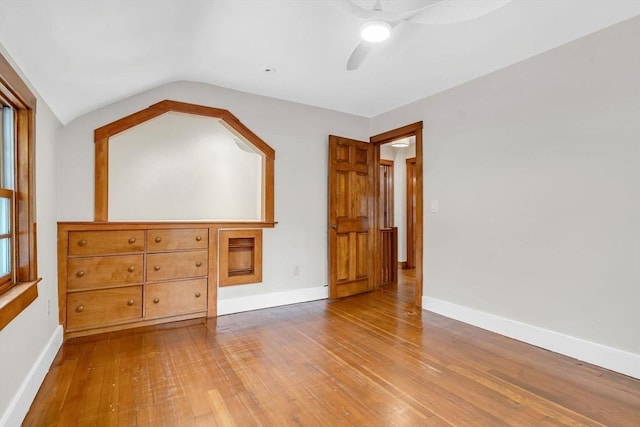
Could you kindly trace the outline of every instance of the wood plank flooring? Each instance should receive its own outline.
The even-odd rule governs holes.
[[[194,321],[72,339],[64,343],[25,420],[24,426],[453,426],[640,426],[640,381],[497,335],[435,314],[413,308],[411,276],[404,271],[400,285],[337,301],[318,301],[225,316],[205,322]]]

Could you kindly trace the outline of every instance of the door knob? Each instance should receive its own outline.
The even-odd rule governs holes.
[[[338,226],[337,224],[332,224],[331,227],[332,229],[337,230]]]

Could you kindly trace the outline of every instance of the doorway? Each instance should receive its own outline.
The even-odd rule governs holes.
[[[411,138],[415,145],[415,178],[413,182],[415,206],[412,210],[414,218],[413,225],[413,242],[415,269],[414,302],[417,307],[422,307],[423,198],[422,191],[422,121],[370,137],[369,142],[359,141],[333,135],[329,135],[328,200],[328,218],[329,298],[340,298],[380,288],[383,269],[383,250],[390,247],[383,245],[381,216],[385,216],[380,197],[383,184],[379,175],[381,168],[380,154],[381,146],[405,138]],[[397,256],[390,255],[390,259],[397,261]]]
[[[416,306],[421,307],[422,301],[423,268],[422,263],[423,233],[423,221],[422,136],[423,122],[419,122],[370,137],[370,142],[375,146],[376,170],[379,174],[385,171],[384,164],[388,164],[389,160],[394,160],[395,170],[404,169],[404,173],[396,173],[395,188],[404,187],[402,197],[405,201],[402,218],[397,215],[385,214],[383,202],[379,200],[377,204],[377,216],[380,222],[386,217],[396,218],[396,224],[386,222],[385,226],[398,225],[398,251],[404,263],[402,266],[408,269],[415,268],[415,283],[414,302]],[[385,189],[379,187],[383,184],[383,177],[379,176],[375,181],[378,185],[376,193],[379,197],[385,193]],[[379,239],[380,254],[384,249],[384,241]],[[379,268],[383,271],[384,266],[381,261]],[[397,199],[394,206],[398,206]],[[390,191],[387,187],[386,192]]]

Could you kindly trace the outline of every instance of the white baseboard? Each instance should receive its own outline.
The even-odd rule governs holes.
[[[640,355],[627,352],[571,336],[527,324],[434,298],[423,296],[422,303],[424,309],[521,341],[617,372],[640,379]]]
[[[217,309],[218,315],[222,315],[242,312],[273,307],[311,301],[328,298],[328,287],[323,286],[310,288],[299,289],[288,291],[228,299],[218,300],[217,305]]]
[[[55,357],[63,342],[63,330],[61,325],[58,325],[32,367],[4,413],[0,419],[0,427],[9,427],[20,426],[32,403],[42,383],[52,364]]]

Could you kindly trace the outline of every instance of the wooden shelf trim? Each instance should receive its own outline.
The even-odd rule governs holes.
[[[0,331],[23,311],[26,307],[34,301],[38,296],[37,284],[41,279],[29,282],[16,284],[8,291],[0,295]]]
[[[244,221],[233,222],[225,221],[221,222],[217,221],[186,221],[174,222],[170,221],[136,222],[123,222],[119,221],[115,222],[73,221],[58,221],[58,227],[67,231],[88,230],[94,231],[105,230],[112,230],[159,229],[192,228],[201,228],[206,227],[212,229],[219,229],[223,228],[227,229],[236,228],[274,228],[279,222],[267,221],[256,221],[258,222]]]

